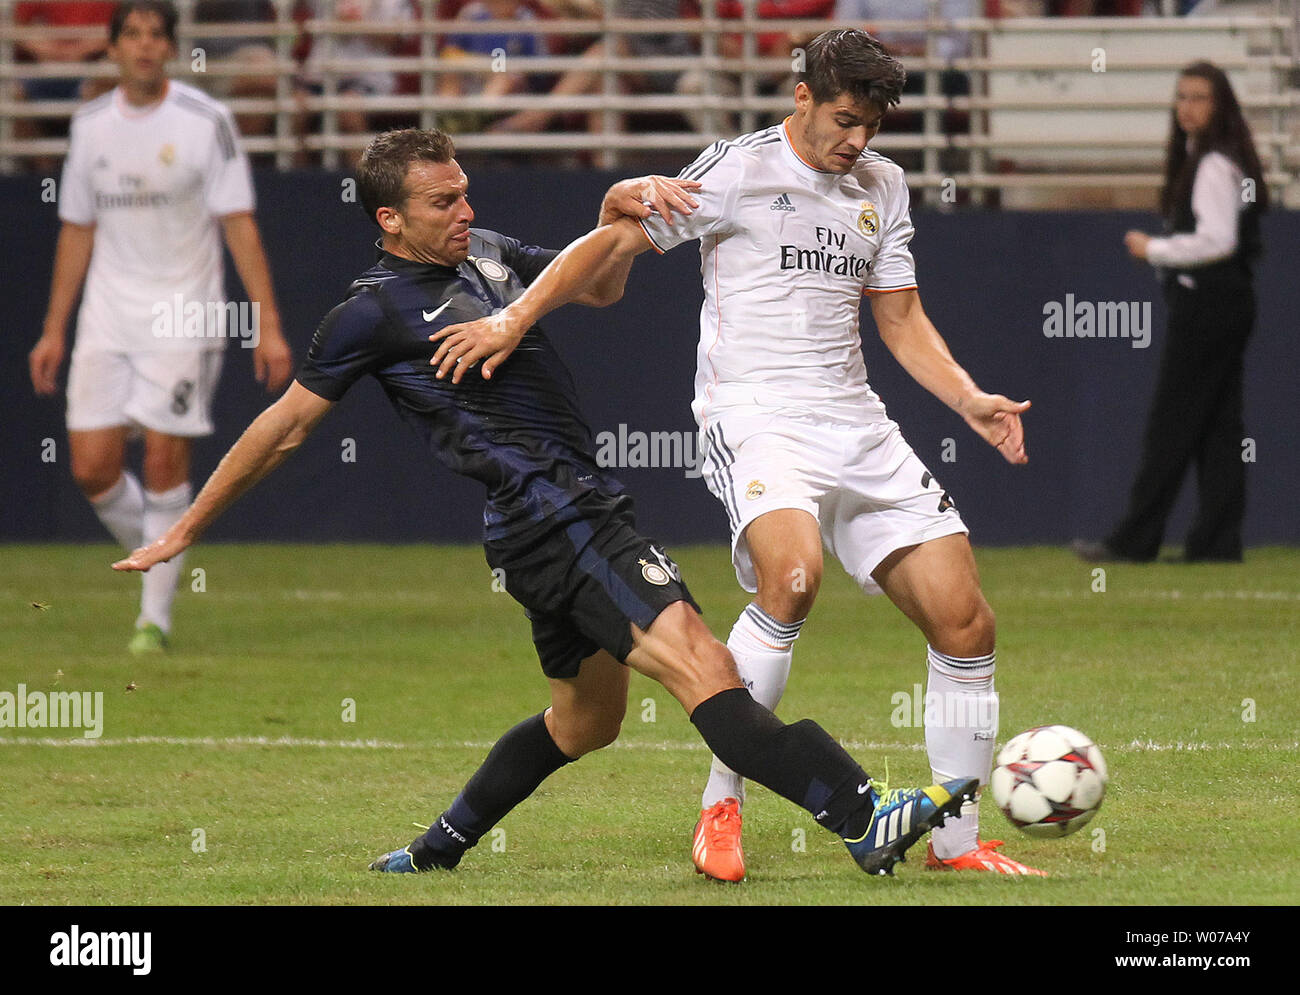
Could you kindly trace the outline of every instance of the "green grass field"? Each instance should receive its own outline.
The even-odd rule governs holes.
[[[1300,836],[1295,829],[1300,550],[1251,550],[1245,566],[1111,566],[1101,592],[1090,567],[1053,548],[979,551],[987,595],[998,614],[1002,741],[1028,726],[1061,721],[1090,733],[1104,750],[1113,780],[1095,822],[1064,841],[1022,838],[985,798],[983,836],[1008,839],[1008,852],[1053,874],[1045,880],[925,872],[915,857],[891,880],[868,879],[807,815],[762,788],[753,788],[745,814],[749,880],[737,887],[707,882],[694,874],[688,852],[708,755],[683,712],[661,688],[635,675],[621,741],[557,773],[450,874],[379,876],[365,870],[374,855],[408,841],[450,801],[500,733],[547,702],[523,613],[492,581],[477,547],[201,545],[189,554],[171,655],[137,661],[124,650],[136,609],[138,580],[108,571],[116,550],[103,546],[0,546],[0,692],[103,691],[103,735],[87,740],[79,729],[0,729],[0,904],[597,904],[1291,905],[1300,893]],[[895,726],[895,696],[924,681],[924,641],[886,600],[866,598],[830,563],[819,603],[799,642],[783,716],[816,718],[877,776],[886,757],[894,784],[929,781],[920,729]],[[724,635],[745,601],[720,547],[674,549],[713,630]],[[189,591],[194,569],[202,569],[202,592]]]

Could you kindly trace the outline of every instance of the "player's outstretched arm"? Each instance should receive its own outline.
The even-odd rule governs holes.
[[[574,241],[557,256],[518,299],[497,314],[471,322],[447,326],[430,336],[430,341],[441,342],[429,364],[439,367],[436,375],[441,378],[451,373],[453,382],[458,384],[466,371],[482,360],[482,374],[485,379],[511,354],[529,328],[544,316],[562,305],[583,299],[584,295],[599,291],[612,275],[623,274],[618,282],[619,295],[633,258],[651,247],[650,243],[638,224],[629,218],[621,218]]]
[[[320,397],[295,381],[281,398],[264,411],[245,431],[219,464],[190,507],[171,529],[156,541],[136,550],[124,559],[113,564],[114,569],[124,571],[144,571],[179,554],[195,542],[226,508],[282,462],[297,448],[334,403]]]
[[[1014,402],[1002,395],[988,394],[980,390],[966,371],[955,361],[946,343],[923,310],[917,291],[913,289],[871,295],[872,314],[882,340],[905,370],[920,384],[963,417],[969,426],[1013,464],[1025,464],[1028,460],[1020,415],[1030,407],[1030,401]]]

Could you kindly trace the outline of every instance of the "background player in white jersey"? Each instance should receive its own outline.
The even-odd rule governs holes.
[[[199,90],[166,77],[166,63],[176,55],[176,11],[169,3],[150,1],[121,3],[111,20],[109,53],[120,71],[118,87],[76,112],[59,192],[60,229],[44,332],[29,356],[32,381],[37,394],[53,395],[66,349],[66,324],[85,281],[66,391],[72,475],[105,526],[129,550],[160,537],[189,505],[191,438],[211,434],[210,408],[228,337],[253,345],[256,376],[273,392],[284,385],[291,371],[291,355],[282,333],[265,255],[255,221],[251,177],[230,112]],[[135,653],[165,650],[181,563],[174,561],[143,576],[141,611],[129,646]],[[223,234],[254,308],[241,312],[225,306],[221,240]],[[136,432],[143,434],[142,482],[124,467],[127,440]]]
[[[583,290],[586,270],[607,254],[632,254],[700,239],[705,291],[694,405],[706,456],[703,474],[729,515],[738,580],[758,597],[739,617],[727,642],[755,699],[774,709],[785,689],[794,642],[816,596],[823,570],[823,543],[867,593],[884,592],[926,635],[928,676],[926,741],[934,777],[989,776],[997,730],[993,613],[983,596],[965,528],[948,495],[914,454],[868,384],[858,327],[861,295],[867,293],[881,340],[912,377],[956,411],[1012,464],[1027,462],[1020,416],[1030,404],[983,392],[953,357],[921,306],[908,244],[913,233],[903,170],[867,148],[887,108],[898,102],[906,72],[875,39],[860,30],[832,30],[809,43],[792,113],[781,125],[711,146],[680,177],[701,181],[697,209],[673,227],[655,219],[622,222],[576,241],[514,305],[489,320],[447,330],[440,358],[444,373],[482,360],[484,377],[509,354],[515,340],[537,317]],[[697,868],[713,877],[735,881],[745,876],[739,826],[744,782],[715,761],[703,800],[693,853]],[[929,867],[1039,874],[978,840],[977,807],[972,804],[933,837]]]

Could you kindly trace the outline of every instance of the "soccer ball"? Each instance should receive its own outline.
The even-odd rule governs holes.
[[[1097,812],[1103,800],[1108,777],[1106,764],[1098,747],[1086,736],[1074,729],[1063,725],[1035,727],[1014,737],[1000,751],[991,780],[991,788],[995,802],[1010,822],[1028,835],[1039,838],[1054,838],[1069,835],[1084,826]]]

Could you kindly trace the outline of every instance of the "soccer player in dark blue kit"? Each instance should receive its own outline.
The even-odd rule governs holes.
[[[977,778],[956,779],[922,789],[891,789],[872,778],[820,727],[807,719],[787,725],[750,697],[725,646],[712,637],[668,553],[636,532],[631,501],[618,481],[597,465],[590,431],[578,410],[571,376],[543,332],[535,326],[492,377],[442,378],[429,363],[437,348],[428,337],[445,326],[492,314],[517,298],[558,252],[523,245],[508,236],[469,227],[474,216],[451,140],[441,132],[410,129],[378,136],[367,149],[357,171],[359,200],[382,231],[382,255],[319,325],[307,358],[285,395],[258,417],[226,455],[184,516],[163,537],[114,565],[121,570],[145,570],[182,552],[240,495],[283,461],[356,381],[368,373],[378,379],[392,404],[442,462],[488,487],[484,543],[489,565],[503,570],[507,589],[528,611],[538,655],[551,689],[550,707],[506,732],[449,808],[421,838],[372,862],[374,871],[405,872],[454,867],[467,850],[559,767],[615,741],[626,709],[630,666],[660,683],[680,702],[708,745],[728,766],[808,810],[820,824],[841,836],[860,867],[872,874],[889,873],[908,847],[974,795]],[[689,211],[689,184],[657,177],[623,182],[602,203],[602,224],[624,215]],[[619,299],[631,265],[609,261],[577,302],[602,307]]]

